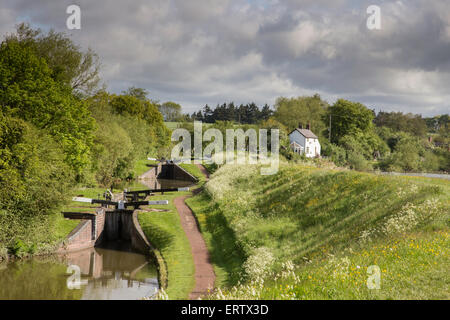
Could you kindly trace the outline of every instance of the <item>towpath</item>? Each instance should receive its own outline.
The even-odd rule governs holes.
[[[213,289],[215,280],[215,276],[213,266],[210,261],[209,253],[205,242],[200,231],[194,215],[190,208],[186,205],[185,200],[190,196],[181,196],[174,199],[174,203],[179,214],[181,223],[182,226],[190,243],[193,258],[195,267],[195,286],[189,297],[191,299],[197,299],[201,296],[207,294],[209,289]],[[197,165],[204,176],[209,180],[209,174],[205,168],[201,165]]]

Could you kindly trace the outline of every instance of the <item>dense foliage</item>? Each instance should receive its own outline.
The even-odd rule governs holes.
[[[136,161],[145,158],[149,152],[155,152],[169,143],[169,131],[163,123],[163,118],[156,105],[146,97],[146,90],[132,87],[119,96],[101,90],[93,93],[98,81],[98,57],[90,50],[83,52],[64,34],[51,31],[47,34],[31,29],[28,25],[20,24],[15,34],[8,35],[0,45],[0,258],[6,254],[6,250],[13,254],[20,255],[49,249],[57,240],[54,224],[58,219],[58,211],[69,197],[69,191],[78,185],[98,185],[110,187],[115,181],[132,178]]]
[[[346,166],[355,170],[366,171],[378,170],[385,171],[412,172],[450,172],[450,135],[448,115],[444,115],[426,118],[416,114],[397,112],[376,112],[359,103],[341,99],[330,105],[317,94],[312,96],[304,96],[288,98],[282,97],[277,99],[273,111],[266,104],[261,110],[253,103],[236,107],[232,103],[219,105],[213,110],[207,105],[201,110],[184,119],[178,126],[187,129],[193,134],[192,120],[200,120],[209,124],[205,127],[219,129],[225,138],[225,129],[280,129],[281,154],[288,160],[299,160],[304,157],[294,153],[290,148],[288,134],[299,126],[308,127],[317,135],[322,146],[322,156],[327,158],[339,166]]]
[[[200,121],[207,123],[213,123],[217,121],[232,121],[241,124],[255,124],[261,121],[266,120],[271,116],[273,112],[267,104],[260,109],[255,103],[243,104],[237,106],[233,102],[226,104],[218,105],[213,110],[209,105],[205,105],[202,110],[192,114],[188,119]]]

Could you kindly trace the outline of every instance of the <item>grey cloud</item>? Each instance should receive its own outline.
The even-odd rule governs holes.
[[[0,32],[12,31],[15,23],[26,20],[36,26],[69,32],[84,48],[91,47],[101,55],[104,68],[102,74],[111,91],[119,92],[131,85],[141,86],[149,90],[153,98],[161,100],[175,100],[191,112],[207,103],[213,105],[225,101],[267,103],[273,104],[277,96],[295,96],[317,92],[331,102],[340,97],[357,100],[377,109],[392,110],[428,114],[447,113],[450,107],[448,88],[450,69],[450,3],[445,0],[421,1],[333,0],[247,0],[213,1],[209,0],[135,1],[104,0],[100,1],[76,0],[53,1],[49,0],[7,0],[0,5]],[[65,31],[66,6],[73,3],[80,5],[82,12],[82,31]],[[382,7],[382,30],[370,31],[365,27],[367,16],[365,9],[373,3]]]

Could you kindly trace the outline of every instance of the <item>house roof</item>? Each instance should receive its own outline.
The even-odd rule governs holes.
[[[318,138],[312,131],[308,129],[304,129],[296,128],[290,133],[288,134],[290,135],[292,132],[296,131],[297,131],[301,134],[306,138],[311,138],[318,139]]]

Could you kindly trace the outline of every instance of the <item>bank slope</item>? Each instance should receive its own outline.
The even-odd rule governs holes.
[[[405,177],[389,177],[344,170],[329,170],[299,165],[282,164],[278,173],[269,177],[260,175],[258,166],[243,166],[225,165],[217,171],[206,185],[205,192],[187,201],[196,214],[209,247],[220,285],[228,289],[219,292],[217,297],[258,298],[321,298],[325,299],[342,298],[444,298],[449,295],[443,288],[450,282],[445,270],[449,263],[449,214],[450,182],[441,180]],[[369,265],[377,265],[384,280],[384,290],[368,290],[366,282]],[[245,285],[235,286],[239,280]]]

